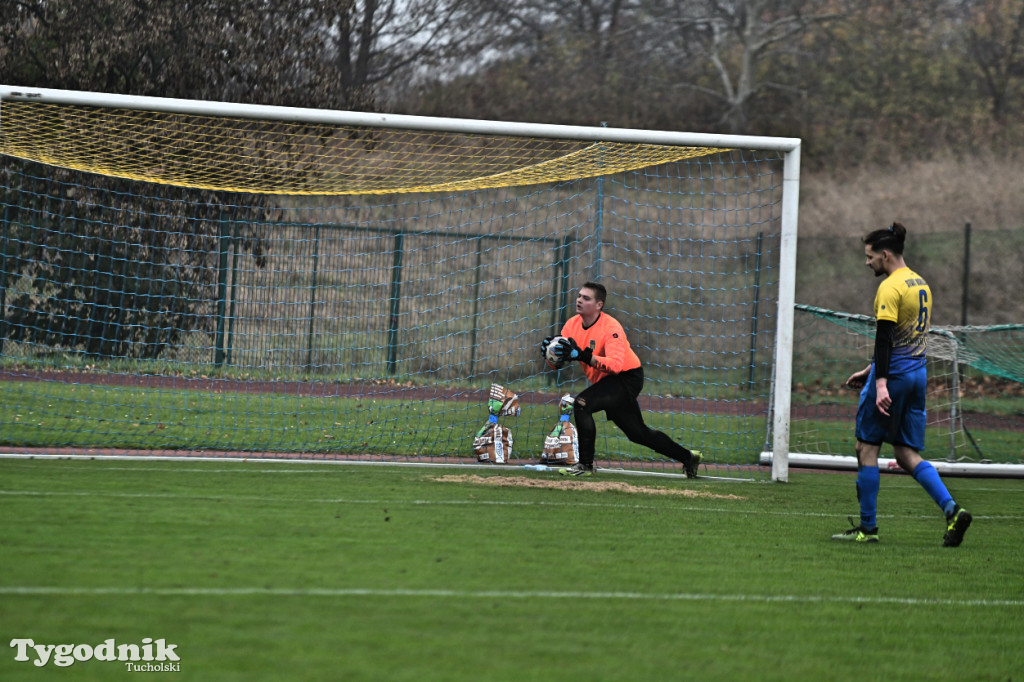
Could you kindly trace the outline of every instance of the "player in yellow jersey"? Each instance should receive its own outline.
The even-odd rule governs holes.
[[[561,331],[566,340],[556,346],[556,354],[563,359],[579,361],[590,385],[574,399],[574,416],[579,442],[579,463],[560,472],[575,476],[591,475],[594,469],[596,427],[593,414],[604,411],[608,419],[615,423],[632,442],[640,444],[683,464],[688,478],[695,478],[702,454],[683,447],[662,432],[651,429],[644,422],[637,399],[643,385],[644,377],[641,361],[631,347],[621,324],[603,310],[607,295],[606,287],[594,282],[586,282],[580,289],[576,298],[576,314],[566,322]],[[545,353],[552,340],[549,336],[541,345],[541,354]]]
[[[833,539],[861,542],[878,542],[876,511],[880,482],[878,458],[883,441],[892,444],[897,463],[925,489],[946,515],[944,546],[959,546],[972,520],[971,515],[954,501],[933,465],[922,458],[926,420],[926,345],[932,310],[932,293],[925,280],[907,266],[902,256],[907,232],[903,224],[895,223],[889,227],[871,232],[864,238],[866,263],[877,277],[885,277],[877,290],[873,306],[876,320],[876,336],[872,364],[848,377],[847,385],[862,388],[856,421],[856,451],[858,462],[857,491],[860,509],[860,524],[846,531],[833,535]]]

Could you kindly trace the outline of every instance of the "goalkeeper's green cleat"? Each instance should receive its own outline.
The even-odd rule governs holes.
[[[840,533],[835,534],[830,537],[834,540],[849,541],[867,543],[879,543],[878,528],[866,529],[861,525],[854,525],[852,518],[849,518],[850,523],[853,527]]]
[[[972,521],[972,515],[967,511],[956,505],[952,514],[947,519],[947,530],[944,536],[943,542],[943,546],[950,547],[958,547],[962,542],[965,534]]]
[[[560,475],[581,477],[586,476],[590,476],[594,473],[594,469],[593,465],[585,465],[581,463],[578,463],[567,468],[563,468],[559,470]]]
[[[691,458],[689,462],[684,464],[684,470],[687,478],[697,478],[698,474],[697,474],[699,466],[702,462],[703,456],[701,450],[691,450]]]

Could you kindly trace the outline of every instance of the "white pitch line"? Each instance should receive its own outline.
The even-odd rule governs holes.
[[[92,491],[83,492],[0,490],[0,496],[59,497],[99,497],[133,499],[210,500],[221,502],[238,502],[264,504],[276,503],[291,504],[343,504],[366,505],[451,506],[540,507],[555,507],[629,509],[666,509],[656,505],[538,501],[484,500],[475,499],[461,500],[390,499],[314,498],[297,498],[242,496],[198,495],[184,495],[165,493],[116,493]],[[794,512],[778,512],[692,506],[672,506],[670,510],[721,512],[794,515]],[[833,517],[837,515],[815,513],[802,515]]]
[[[0,498],[21,496],[32,497],[67,497],[133,499],[211,501],[268,504],[322,504],[431,506],[532,507],[558,507],[651,510],[685,512],[727,513],[812,518],[846,518],[849,513],[779,511],[768,509],[742,509],[693,505],[672,505],[668,507],[644,504],[582,503],[573,501],[559,502],[555,501],[467,500],[382,499],[324,498],[293,498],[248,496],[184,495],[168,493],[119,493],[92,491],[33,491],[0,489]],[[1018,521],[1024,518],[1019,515],[991,515],[973,514],[976,520],[1003,520]],[[879,518],[924,519],[934,519],[935,514],[899,515],[879,514]]]
[[[0,586],[0,594],[16,596],[146,596],[169,597],[225,597],[248,596],[299,597],[401,597],[413,598],[581,600],[684,601],[705,601],[802,604],[809,603],[833,603],[928,606],[1024,608],[1024,600],[1008,599],[965,599],[865,596],[740,594],[608,592],[504,590],[394,589],[355,588],[217,588],[185,587],[181,588],[77,587]]]
[[[265,459],[248,459],[219,457],[143,456],[135,457],[83,455],[79,456],[57,455],[28,455],[0,452],[0,460],[31,462],[51,460],[90,464],[96,460],[114,460],[148,462],[167,462],[198,461],[206,463],[246,463],[246,469],[233,466],[224,469],[202,468],[192,468],[177,466],[170,468],[148,467],[106,467],[104,471],[217,474],[288,474],[321,475],[331,473],[346,473],[356,465],[472,470],[486,470],[496,473],[519,474],[519,467],[515,465],[504,471],[492,465],[387,462],[367,462],[323,460]],[[608,475],[627,475],[676,478],[682,475],[640,471],[625,471],[606,469]],[[980,492],[996,492],[1007,495],[1024,494],[1024,486],[1005,488],[980,487],[971,490]],[[898,479],[884,483],[887,490],[906,490],[920,488],[915,482],[902,483]],[[751,479],[704,476],[704,482],[751,483]],[[95,471],[94,467],[83,467],[77,471],[88,473]],[[291,469],[277,468],[286,465],[301,465],[301,468]],[[248,468],[253,465],[265,465],[270,468]]]

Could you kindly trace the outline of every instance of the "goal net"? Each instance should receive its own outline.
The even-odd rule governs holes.
[[[951,473],[967,475],[1024,476],[1024,461],[1019,447],[1024,429],[1024,325],[994,325],[990,326],[943,326],[932,328],[928,340],[928,376],[926,444],[924,456]],[[870,363],[874,345],[875,321],[870,317],[796,304],[794,336],[790,463],[856,469],[854,428],[859,392],[844,385],[848,376]],[[883,451],[883,457],[891,457],[891,451]],[[898,468],[891,459],[888,468]]]
[[[644,366],[646,379],[641,401],[647,423],[705,454],[709,475],[764,478],[759,455],[787,418],[799,141],[378,115],[10,88],[0,90],[0,194],[3,198],[0,264],[0,445],[23,452],[230,456],[474,463],[473,439],[489,420],[488,393],[495,383],[518,395],[518,414],[497,417],[514,436],[510,465],[536,462],[559,415],[559,398],[587,385],[579,369],[548,370],[537,345],[573,314],[574,292],[586,280],[602,281],[610,291],[606,310],[622,322]],[[614,426],[598,419],[598,466],[650,472],[682,472],[678,464],[628,442]],[[779,455],[772,477],[785,478],[785,440]]]

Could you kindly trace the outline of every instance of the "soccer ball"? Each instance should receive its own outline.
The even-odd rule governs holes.
[[[555,336],[547,347],[545,354],[545,360],[549,367],[556,370],[564,367],[569,361],[564,360],[555,355],[555,348],[561,340],[565,340],[565,337],[559,336]]]

